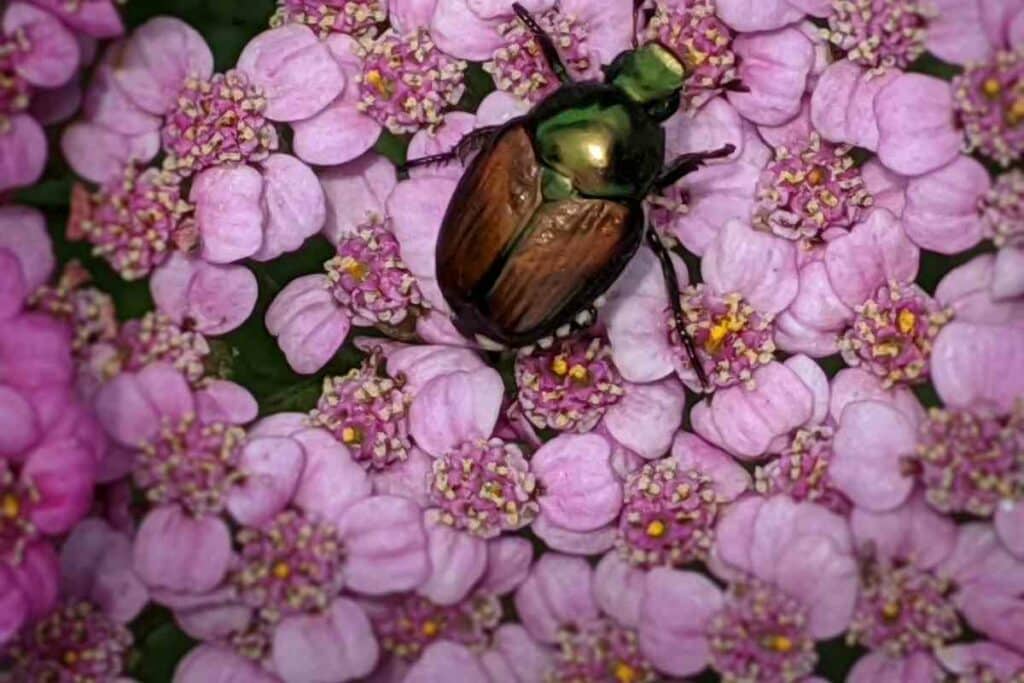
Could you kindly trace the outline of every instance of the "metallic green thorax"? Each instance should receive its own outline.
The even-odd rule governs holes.
[[[615,73],[611,74],[611,83],[627,94],[630,99],[642,105],[649,105],[670,98],[679,92],[686,76],[683,64],[667,49],[655,43],[652,43],[625,54],[616,67]]]
[[[543,165],[543,192],[546,199],[564,199],[574,195],[614,199],[641,199],[647,194],[661,167],[664,155],[664,133],[660,125],[665,113],[675,111],[685,72],[682,65],[671,52],[657,44],[649,44],[619,56],[608,69],[609,84],[579,83],[564,87],[539,105],[531,115],[535,122],[533,132],[534,146]]]

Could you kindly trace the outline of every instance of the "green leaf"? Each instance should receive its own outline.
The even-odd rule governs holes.
[[[384,129],[381,134],[376,143],[373,150],[389,159],[395,166],[400,166],[404,164],[407,158],[407,149],[409,141],[409,136],[397,136]]]
[[[128,667],[132,676],[146,683],[171,683],[176,666],[186,654],[196,645],[195,641],[177,627],[168,611],[163,609],[147,609],[133,627],[136,637],[136,650],[134,660]]]
[[[22,189],[16,193],[14,203],[24,204],[41,208],[63,208],[69,205],[70,195],[72,184],[72,179],[66,177],[42,181],[32,186]]]

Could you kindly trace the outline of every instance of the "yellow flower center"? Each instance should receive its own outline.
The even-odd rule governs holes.
[[[4,495],[0,501],[0,516],[9,519],[14,519],[21,513],[21,504],[18,498],[12,494],[9,493]]]
[[[768,648],[780,653],[787,653],[791,651],[794,645],[791,639],[782,635],[776,635],[768,638],[767,644]]]
[[[1000,95],[1002,91],[1000,80],[994,77],[988,77],[982,84],[982,91],[985,96],[992,99]]]
[[[815,166],[808,172],[806,180],[809,185],[813,186],[817,186],[823,183],[826,179],[825,170],[819,166]]]
[[[275,563],[272,570],[274,577],[280,580],[285,580],[291,576],[292,570],[289,564],[283,560]]]
[[[743,330],[747,322],[746,317],[738,312],[738,302],[730,302],[730,309],[727,314],[717,319],[709,330],[709,334],[704,344],[706,350],[710,353],[717,353],[722,347],[729,334]]]
[[[365,76],[365,81],[377,91],[382,97],[391,98],[393,94],[393,87],[390,81],[385,79],[379,70],[374,69],[367,72]]]
[[[882,616],[887,621],[892,621],[898,618],[901,613],[901,606],[899,602],[893,601],[889,601],[882,606]]]
[[[341,268],[357,281],[362,282],[367,277],[369,270],[365,264],[349,256],[342,258]]]
[[[348,444],[348,445],[361,443],[362,439],[362,433],[357,427],[345,426],[342,430],[341,434],[343,443]]]
[[[645,532],[647,535],[653,538],[659,538],[664,535],[667,529],[665,524],[659,520],[652,520],[647,526]]]
[[[573,366],[569,371],[570,377],[577,382],[581,383],[586,382],[589,378],[589,373],[586,367],[578,364]]]
[[[631,666],[624,662],[619,662],[614,669],[615,680],[621,683],[634,683],[638,677],[636,670]]]
[[[900,332],[905,335],[912,333],[915,329],[917,324],[917,316],[909,310],[905,309],[898,314],[898,319],[897,321]]]
[[[551,363],[551,370],[556,376],[563,377],[569,372],[569,366],[567,360],[562,356],[556,356]]]
[[[425,637],[432,638],[436,637],[439,633],[441,628],[440,624],[435,620],[431,619],[423,622],[421,629],[422,633]]]
[[[63,653],[62,658],[63,663],[67,666],[72,666],[78,662],[80,658],[80,656],[77,651],[69,650]]]
[[[1016,126],[1024,120],[1024,98],[1017,98],[1011,103],[1007,109],[1006,115],[1007,123],[1012,126]]]

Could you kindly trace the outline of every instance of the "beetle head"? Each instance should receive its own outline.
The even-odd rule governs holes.
[[[621,90],[631,99],[640,104],[657,120],[664,120],[678,109],[680,94],[686,74],[685,66],[670,50],[657,43],[648,43],[638,48],[620,54],[605,70],[607,80]]]

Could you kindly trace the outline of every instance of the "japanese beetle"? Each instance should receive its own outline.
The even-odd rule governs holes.
[[[594,322],[593,302],[616,280],[645,238],[661,263],[678,330],[702,385],[707,379],[684,323],[677,279],[666,248],[654,230],[646,225],[641,201],[700,167],[704,160],[728,156],[734,146],[680,156],[664,166],[665,134],[660,124],[677,110],[686,73],[681,61],[666,48],[654,42],[620,54],[605,70],[604,82],[572,82],[551,39],[520,4],[512,5],[518,17],[530,29],[562,86],[522,116],[495,127],[481,128],[469,134],[449,153],[409,161],[408,167],[465,158],[476,151],[447,208],[436,249],[438,282],[459,330],[486,348],[549,346],[553,339]]]

